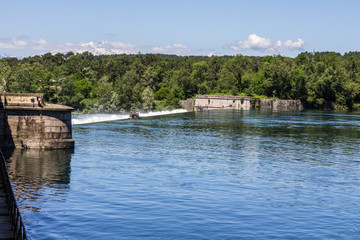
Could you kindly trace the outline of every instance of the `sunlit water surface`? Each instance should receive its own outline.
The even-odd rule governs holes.
[[[7,152],[9,168],[30,239],[360,239],[360,118],[358,114],[326,112],[281,112],[231,111],[192,112],[130,120],[94,123],[73,126],[73,137],[76,142],[75,150],[41,151],[35,150]],[[84,116],[73,116],[75,122],[83,121]]]

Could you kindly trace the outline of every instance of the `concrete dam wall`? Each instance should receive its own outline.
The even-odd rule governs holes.
[[[232,96],[224,96],[204,95],[197,95],[195,99],[195,111],[207,110],[216,109],[238,109],[249,110],[251,106],[250,101],[250,97]]]
[[[8,94],[0,94],[1,98],[0,105],[0,146],[3,148],[28,148],[51,149],[74,148],[74,141],[72,138],[71,115],[72,108],[61,105],[53,104],[42,104],[42,94]]]
[[[296,110],[302,110],[304,109],[303,105],[300,100],[267,100],[263,99],[261,100],[260,101],[260,109],[279,110],[283,111]]]
[[[180,104],[188,111],[199,111],[217,109],[236,109],[249,110],[252,108],[257,108],[265,110],[285,111],[298,110],[303,110],[303,104],[298,100],[267,100],[263,99],[259,100],[253,100],[247,96],[226,96],[204,95],[198,95],[193,99],[189,99],[180,101]]]

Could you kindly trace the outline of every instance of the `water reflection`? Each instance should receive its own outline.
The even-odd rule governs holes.
[[[129,120],[74,126],[73,131],[77,144],[76,154],[66,151],[17,151],[9,154],[9,168],[19,196],[25,209],[22,213],[31,239],[257,239],[298,239],[299,234],[305,239],[331,239],[336,238],[357,239],[358,233],[353,225],[360,224],[360,217],[356,209],[360,209],[359,172],[360,116],[352,114],[331,116],[326,112],[304,112],[211,111],[140,119],[136,121]]]
[[[66,194],[70,185],[71,161],[71,157],[74,152],[74,149],[54,150],[45,150],[29,149],[27,150],[17,149],[12,151],[8,151],[4,153],[7,160],[7,164],[11,181],[20,206],[28,210],[37,212],[40,206],[31,203],[35,200],[37,201],[44,196],[49,198],[49,193],[56,191],[56,194]]]

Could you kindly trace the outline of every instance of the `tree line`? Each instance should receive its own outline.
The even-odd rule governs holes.
[[[193,97],[197,94],[214,94],[251,96],[259,98],[298,99],[302,101],[306,107],[321,109],[360,110],[360,52],[350,52],[343,55],[333,52],[304,52],[293,58],[278,55],[261,57],[241,56],[184,56],[153,54],[119,55],[109,55],[95,56],[88,52],[77,54],[71,52],[64,54],[47,54],[20,59],[14,58],[6,58],[0,59],[0,83],[2,91],[16,93],[43,93],[45,101],[63,104],[74,107],[77,111],[90,112],[111,112],[135,110],[160,110],[180,107],[179,100]]]

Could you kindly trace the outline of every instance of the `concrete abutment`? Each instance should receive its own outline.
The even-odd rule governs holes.
[[[74,141],[72,138],[71,113],[73,108],[61,105],[53,104],[43,104],[41,100],[42,98],[42,94],[18,94],[5,93],[1,94],[0,113],[0,146],[3,148],[28,148],[49,149],[74,148]]]

